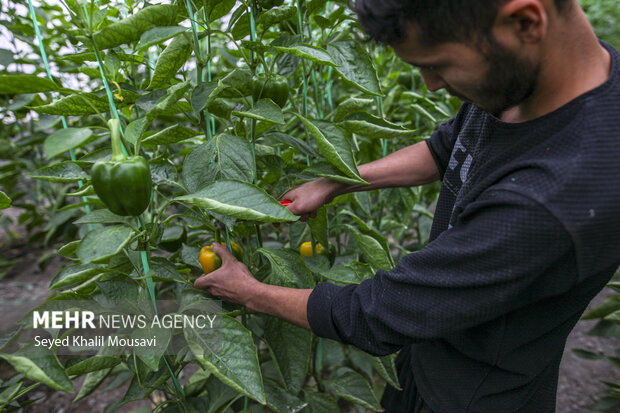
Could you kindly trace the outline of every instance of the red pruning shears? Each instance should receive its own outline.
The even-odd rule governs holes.
[[[292,201],[288,200],[281,200],[279,201],[282,206],[286,207],[292,203]],[[279,227],[279,223],[275,223],[273,224],[277,227]]]

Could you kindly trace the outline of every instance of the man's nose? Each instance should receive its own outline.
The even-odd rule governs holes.
[[[447,88],[448,84],[444,81],[442,77],[435,72],[427,69],[419,69],[428,90],[434,92],[438,90],[443,88]]]

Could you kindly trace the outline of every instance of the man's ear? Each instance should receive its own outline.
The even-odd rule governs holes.
[[[532,44],[540,42],[546,35],[548,28],[548,20],[549,16],[546,7],[550,1],[542,0],[508,0],[500,4],[494,27],[495,36],[501,37],[507,40],[516,41],[526,44]]]

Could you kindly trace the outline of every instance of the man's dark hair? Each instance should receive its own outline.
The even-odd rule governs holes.
[[[500,4],[507,0],[350,0],[350,7],[357,15],[363,29],[370,39],[386,45],[398,45],[407,39],[407,27],[412,24],[418,29],[423,42],[429,45],[450,41],[478,41],[487,39],[493,26]],[[560,11],[564,11],[574,0],[554,0],[556,8]]]

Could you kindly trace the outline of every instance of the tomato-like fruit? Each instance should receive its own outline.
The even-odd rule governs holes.
[[[201,247],[200,253],[200,257],[199,257],[201,265],[205,274],[207,274],[221,267],[222,262],[220,257],[213,251],[212,245],[208,246]]]
[[[299,250],[302,258],[308,257],[312,257],[317,255],[329,256],[329,253],[328,249],[323,247],[322,244],[318,243],[315,244],[315,249],[316,255],[312,252],[312,243],[309,241],[301,244]]]
[[[213,250],[213,245],[208,245],[202,247],[200,251],[199,259],[205,275],[221,267],[222,262],[220,257]],[[232,251],[233,255],[237,260],[242,261],[243,259],[243,252],[240,246],[235,242],[231,240]]]
[[[260,99],[269,98],[281,107],[284,107],[287,101],[289,92],[288,80],[285,77],[278,75],[269,78],[264,74],[259,74],[254,78],[253,93],[254,102],[256,102]]]

